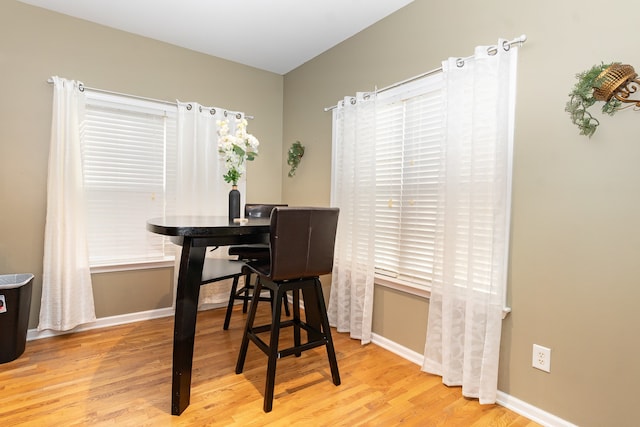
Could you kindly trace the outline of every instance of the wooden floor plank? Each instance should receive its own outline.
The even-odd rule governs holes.
[[[533,427],[538,425],[498,405],[481,405],[475,400],[462,397],[460,389],[443,386],[440,378],[420,371],[418,366],[372,344],[364,346],[344,334],[333,333],[342,382],[340,386],[333,385],[325,349],[319,348],[303,353],[302,358],[288,357],[278,361],[273,411],[267,414],[262,411],[266,363],[266,356],[250,343],[244,373],[235,375],[235,366],[243,325],[243,313],[236,307],[229,331],[222,331],[225,309],[218,309],[199,313],[194,352],[191,404],[180,417],[170,415],[173,318],[169,317],[27,342],[26,352],[18,360],[0,365],[0,419],[3,425],[18,426],[231,426],[388,426],[401,424],[409,426],[476,426]],[[265,322],[269,313],[259,310],[260,322]],[[291,339],[285,332],[282,339]]]

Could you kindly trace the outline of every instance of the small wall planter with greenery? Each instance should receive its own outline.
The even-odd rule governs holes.
[[[605,64],[593,65],[590,69],[575,75],[578,80],[569,95],[569,100],[566,105],[565,111],[569,113],[572,121],[580,130],[580,134],[591,137],[595,132],[600,122],[590,113],[589,108],[599,101],[604,102],[600,110],[605,114],[612,115],[621,109],[622,103],[634,102],[637,107],[640,102],[628,98],[637,90],[639,82],[632,66],[618,63]]]
[[[291,146],[288,151],[288,158],[287,163],[291,168],[288,174],[289,177],[293,177],[305,152],[305,148],[299,141],[295,141]]]

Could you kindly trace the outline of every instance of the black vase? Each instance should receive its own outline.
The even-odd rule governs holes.
[[[240,218],[240,193],[237,189],[237,185],[232,185],[232,189],[229,193],[229,206],[228,210],[229,218],[229,222],[233,222],[234,218]]]

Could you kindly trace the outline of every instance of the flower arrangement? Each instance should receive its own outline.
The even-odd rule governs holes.
[[[246,161],[253,161],[258,154],[258,149],[259,143],[258,139],[246,132],[247,121],[243,118],[237,118],[235,124],[235,134],[230,134],[229,123],[228,119],[217,121],[218,145],[218,152],[224,160],[227,172],[223,177],[225,181],[235,186],[246,171]]]

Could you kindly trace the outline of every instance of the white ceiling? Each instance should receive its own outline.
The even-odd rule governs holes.
[[[283,75],[413,1],[407,0],[179,0],[19,0],[25,3],[194,50]]]

